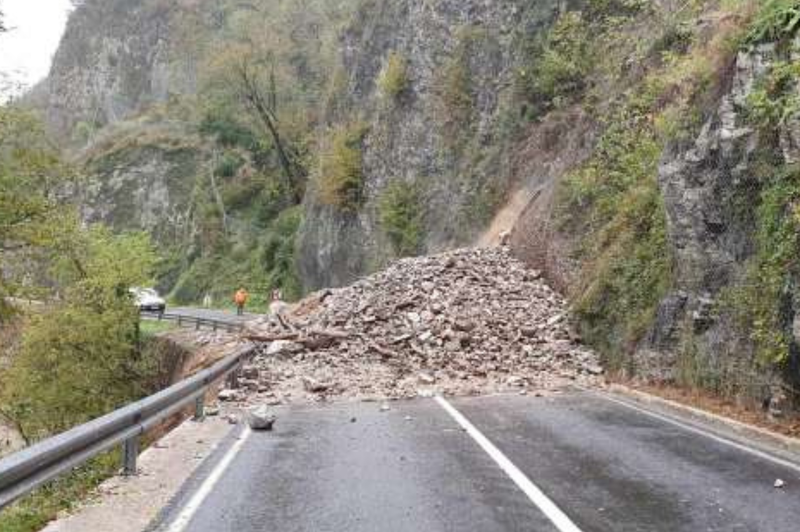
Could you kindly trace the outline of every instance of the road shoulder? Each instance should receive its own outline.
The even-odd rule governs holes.
[[[665,416],[675,418],[678,422],[686,423],[724,438],[740,443],[756,447],[764,451],[795,462],[800,463],[800,439],[789,437],[779,433],[698,408],[618,384],[612,384],[608,390],[608,396]]]
[[[144,452],[139,459],[139,474],[134,477],[114,477],[101,484],[92,498],[71,514],[60,518],[48,525],[43,532],[99,532],[112,530],[116,532],[141,532],[180,490],[183,485],[215,450],[233,427],[223,418],[207,418],[204,422],[186,421]]]

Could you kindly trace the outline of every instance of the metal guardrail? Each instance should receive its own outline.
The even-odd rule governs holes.
[[[204,415],[205,394],[210,386],[221,379],[228,377],[234,386],[243,362],[255,353],[256,347],[248,347],[231,355],[205,370],[154,395],[95,420],[43,441],[0,460],[0,510],[41,485],[67,472],[119,444],[124,446],[123,466],[125,475],[136,474],[136,463],[139,452],[139,437],[165,419],[194,403],[195,407],[195,419],[202,419]]]
[[[176,322],[179,327],[192,327],[199,330],[206,326],[214,331],[223,330],[229,332],[233,332],[242,331],[245,327],[243,323],[207,318],[189,316],[178,314],[162,313],[151,311],[141,311],[141,316],[152,320]]]

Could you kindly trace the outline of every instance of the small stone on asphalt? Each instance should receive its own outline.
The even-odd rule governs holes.
[[[271,431],[277,419],[276,416],[270,413],[266,406],[261,406],[249,410],[247,417],[248,423],[251,429],[257,431]]]

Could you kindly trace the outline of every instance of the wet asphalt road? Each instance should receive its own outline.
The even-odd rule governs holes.
[[[252,433],[184,529],[191,532],[464,531],[554,531],[559,530],[479,445],[432,399],[393,403],[389,412],[380,412],[378,404],[367,403],[319,408],[301,407],[280,411],[275,433]],[[551,398],[510,396],[456,400],[451,403],[573,521],[580,531],[637,531],[658,532],[746,531],[797,532],[800,528],[800,472],[587,393],[573,393]],[[237,429],[165,511],[153,530],[168,530],[199,490],[208,489],[206,479],[242,435]],[[778,477],[787,483],[784,489],[774,489],[773,484]]]

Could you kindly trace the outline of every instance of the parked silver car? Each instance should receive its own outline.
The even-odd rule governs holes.
[[[140,310],[141,311],[149,311],[163,313],[166,308],[166,302],[153,288],[131,288],[130,291],[135,303]]]

